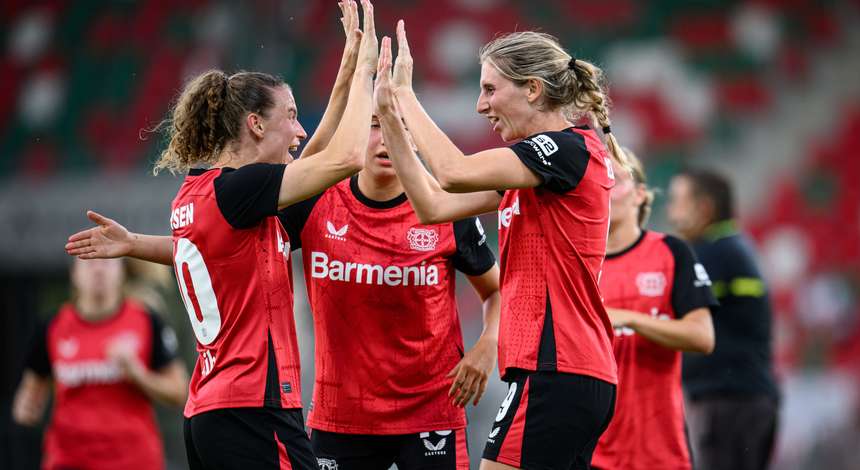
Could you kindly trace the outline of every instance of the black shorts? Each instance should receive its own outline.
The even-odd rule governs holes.
[[[318,469],[305,428],[301,409],[253,408],[230,408],[208,411],[184,420],[184,438],[190,470],[210,470],[219,469],[314,470]]]
[[[497,413],[482,458],[524,469],[588,469],[597,441],[609,424],[614,412],[616,392],[616,386],[609,383],[589,376],[551,372],[508,371],[505,379],[510,382],[508,393]]]
[[[399,470],[435,469],[456,470],[469,468],[465,429],[433,431],[402,435],[368,435],[335,433],[316,430],[311,431],[311,442],[318,461],[320,470],[386,470],[395,462]]]

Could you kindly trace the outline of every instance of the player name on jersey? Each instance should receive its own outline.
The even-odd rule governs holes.
[[[194,221],[194,204],[192,201],[191,203],[180,206],[174,209],[171,214],[170,223],[172,229],[177,229],[185,227],[193,223]]]

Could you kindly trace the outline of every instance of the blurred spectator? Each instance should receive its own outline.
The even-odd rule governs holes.
[[[695,461],[699,469],[762,469],[767,467],[773,450],[777,423],[779,395],[772,370],[770,301],[750,243],[737,229],[734,218],[732,189],[729,182],[718,174],[706,171],[686,171],[674,176],[670,186],[668,212],[669,219],[681,236],[689,241],[713,283],[713,290],[721,305],[712,309],[716,343],[713,354],[709,356],[686,354],[683,367],[683,383],[687,397],[688,420]]]
[[[55,409],[45,437],[43,469],[92,468],[157,469],[164,468],[163,450],[150,401],[155,400],[177,406],[184,403],[188,386],[187,372],[176,356],[176,337],[172,330],[163,325],[160,319],[135,302],[125,299],[122,292],[125,275],[122,260],[75,260],[71,270],[73,297],[44,328],[36,332],[22,382],[18,387],[13,406],[13,419],[21,425],[32,426],[41,422],[53,383],[55,390]]]

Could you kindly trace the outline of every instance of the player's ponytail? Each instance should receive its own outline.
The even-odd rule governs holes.
[[[579,59],[571,57],[569,64],[570,74],[574,80],[572,106],[578,111],[588,113],[603,132],[605,137],[608,150],[614,159],[624,168],[633,171],[624,151],[611,129],[611,121],[609,116],[610,100],[606,89],[604,77],[602,70],[592,63]]]
[[[199,75],[187,83],[171,112],[170,118],[165,121],[169,142],[154,167],[154,174],[164,168],[172,172],[183,172],[195,166],[207,166],[216,162],[225,146],[239,138],[243,120],[248,113],[256,113],[265,117],[274,104],[273,88],[286,85],[282,80],[267,74],[255,72],[242,72],[229,76],[219,70],[210,70]]]
[[[619,143],[610,129],[609,108],[609,98],[605,91],[602,71],[591,63],[574,58],[563,49],[556,38],[548,34],[530,31],[505,34],[495,39],[482,47],[479,54],[481,63],[490,63],[505,77],[519,86],[523,86],[530,80],[536,80],[542,83],[543,93],[537,105],[548,110],[564,109],[569,118],[574,119],[581,115],[588,115],[599,128],[603,129],[610,154],[623,168],[629,169],[629,165]]]

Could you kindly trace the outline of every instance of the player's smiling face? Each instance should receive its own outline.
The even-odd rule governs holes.
[[[297,151],[301,141],[307,138],[307,134],[298,120],[298,112],[296,102],[290,89],[286,86],[282,86],[272,92],[276,103],[268,113],[268,117],[263,119],[264,133],[259,143],[260,157],[258,162],[275,163],[290,163],[293,159],[291,152]]]
[[[527,126],[531,116],[535,111],[534,107],[530,104],[527,98],[528,86],[519,86],[502,75],[489,61],[485,61],[482,66],[481,77],[481,91],[477,104],[477,112],[486,116],[492,125],[493,131],[499,133],[503,141],[507,142],[528,137]]]

